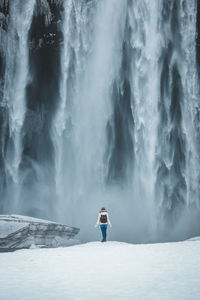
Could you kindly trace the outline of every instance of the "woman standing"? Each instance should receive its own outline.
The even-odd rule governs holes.
[[[99,224],[102,234],[102,242],[106,242],[106,233],[108,224],[109,224],[111,228],[111,225],[109,217],[107,210],[103,207],[102,207],[98,215],[97,223],[96,226],[98,226]]]

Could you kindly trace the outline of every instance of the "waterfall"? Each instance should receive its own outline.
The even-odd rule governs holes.
[[[80,235],[83,240],[95,239],[96,233],[92,227],[96,220],[96,215],[101,206],[105,206],[110,211],[113,227],[110,238],[128,241],[145,242],[149,241],[181,239],[199,233],[200,229],[197,221],[200,214],[200,153],[199,117],[200,113],[199,94],[199,78],[197,44],[197,0],[164,1],[154,0],[48,0],[28,1],[22,4],[20,0],[12,1],[0,0],[0,30],[1,37],[0,57],[0,122],[1,151],[0,156],[0,172],[2,179],[0,186],[2,198],[0,209],[4,212],[18,212],[40,217],[46,217],[81,228]]]
[[[199,88],[197,68],[196,63],[196,52],[195,43],[196,35],[193,29],[196,24],[196,11],[197,3],[193,1],[186,2],[184,7],[182,2],[182,11],[181,26],[182,42],[183,56],[185,57],[186,63],[185,64],[181,64],[180,69],[182,74],[182,80],[184,99],[183,111],[184,117],[183,122],[184,130],[186,138],[186,169],[185,174],[187,189],[187,193],[185,199],[187,206],[189,206],[192,204],[199,208],[200,186],[199,187],[200,174],[199,169],[195,167],[199,164],[199,147],[198,149],[199,142],[198,135],[195,133],[198,129],[196,122],[197,120],[197,115],[199,107]]]
[[[30,0],[23,4],[18,0],[11,3],[9,3],[10,7],[9,22],[6,40],[4,47],[6,64],[5,72],[3,98],[1,105],[8,107],[9,129],[9,138],[7,148],[5,155],[5,170],[8,181],[8,184],[12,191],[12,205],[17,209],[20,192],[20,184],[19,171],[21,160],[23,146],[22,143],[23,135],[22,130],[26,109],[26,87],[28,79],[28,34],[30,27],[34,9],[35,1]],[[11,188],[13,183],[13,188]]]
[[[194,30],[196,22],[196,1],[179,1],[177,2],[169,1],[168,5],[164,3],[161,18],[161,29],[164,37],[162,48],[162,55],[160,83],[159,117],[157,151],[157,173],[156,196],[158,203],[158,207],[161,214],[161,219],[165,218],[168,227],[179,219],[179,227],[185,228],[192,225],[195,227],[195,221],[187,216],[193,211],[193,218],[195,218],[194,212],[199,205],[199,170],[194,166],[199,164],[199,158],[198,149],[199,139],[195,132],[198,128],[197,123],[197,116],[199,108],[199,90],[197,72],[195,45],[196,34]]]
[[[55,116],[55,118],[52,130],[52,137],[55,149],[55,177],[57,198],[63,208],[66,206],[66,211],[68,209],[66,204],[68,200],[73,202],[73,192],[78,188],[73,184],[76,183],[73,178],[75,175],[78,161],[76,161],[82,157],[77,157],[78,155],[76,151],[75,132],[74,127],[77,126],[75,118],[75,109],[79,108],[80,104],[79,102],[75,103],[77,97],[81,97],[78,94],[78,90],[81,89],[80,84],[80,75],[84,67],[85,54],[88,49],[89,40],[87,28],[89,26],[90,14],[90,7],[85,6],[83,0],[73,1],[74,0],[64,2],[64,8],[62,29],[63,35],[63,47],[61,51],[61,76],[59,90],[59,104]],[[81,148],[81,136],[77,146]],[[68,195],[64,200],[63,197],[65,193]],[[59,208],[57,213],[60,215]],[[65,208],[62,212],[66,213]]]

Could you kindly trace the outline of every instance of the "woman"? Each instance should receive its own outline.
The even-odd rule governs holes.
[[[107,210],[103,207],[102,207],[98,215],[97,223],[96,226],[98,226],[99,225],[101,229],[102,235],[102,242],[106,242],[106,233],[108,224],[109,224],[111,228],[111,222],[110,224],[109,216]]]

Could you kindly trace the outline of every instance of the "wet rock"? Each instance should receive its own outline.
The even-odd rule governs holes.
[[[77,244],[78,240],[74,239],[74,236],[79,232],[78,228],[71,227],[53,222],[49,221],[25,216],[17,215],[0,215],[0,250],[7,250],[24,248],[43,247],[52,247],[67,246]]]

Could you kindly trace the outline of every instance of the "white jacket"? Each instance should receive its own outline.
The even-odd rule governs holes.
[[[108,224],[111,226],[111,225],[108,213],[105,209],[105,211],[100,211],[98,215],[97,224],[95,225]],[[107,215],[107,222],[105,223],[101,223],[100,219],[101,215]]]

